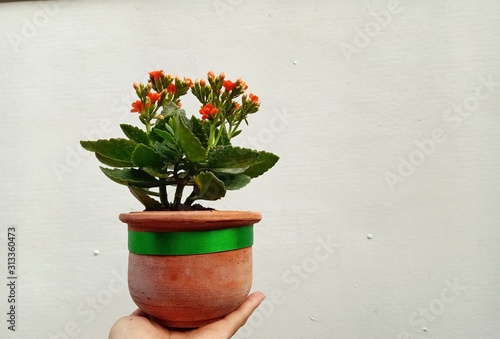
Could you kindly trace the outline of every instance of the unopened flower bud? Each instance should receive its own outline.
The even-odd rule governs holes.
[[[244,89],[242,90],[246,90],[248,87],[244,81],[240,78],[238,78],[235,83],[237,87],[240,87]]]
[[[193,84],[192,80],[190,78],[184,77],[184,82],[188,85],[186,86],[191,87]]]
[[[215,75],[213,71],[209,71],[207,74],[207,77],[212,79],[215,78]]]
[[[199,82],[200,86],[205,87],[206,85],[206,81],[204,79],[200,79]]]
[[[138,90],[140,88],[140,84],[138,82],[134,82],[133,84],[133,88],[136,90]]]

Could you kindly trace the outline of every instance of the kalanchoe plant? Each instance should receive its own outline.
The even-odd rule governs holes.
[[[227,190],[240,189],[275,165],[279,158],[273,153],[232,146],[231,140],[241,133],[240,125],[243,121],[248,125],[248,116],[259,111],[260,103],[257,95],[244,93],[248,86],[240,78],[234,82],[225,79],[223,72],[216,77],[213,72],[208,72],[207,81],[203,79],[193,82],[188,78],[181,78],[166,74],[162,71],[149,72],[148,84],[134,83],[134,88],[139,99],[133,103],[131,112],[137,113],[144,128],[140,128],[127,124],[121,124],[120,127],[127,138],[100,139],[95,141],[81,141],[82,147],[89,151],[94,152],[98,160],[109,167],[100,167],[107,177],[120,184],[127,185],[133,195],[144,205],[146,210],[182,210],[197,209],[197,205],[192,204],[197,200],[216,200],[225,196]],[[190,92],[199,100],[201,119],[195,116],[188,118],[181,106],[181,97]],[[191,188],[189,195],[184,198],[184,192],[187,187]],[[169,190],[169,185],[176,189]]]

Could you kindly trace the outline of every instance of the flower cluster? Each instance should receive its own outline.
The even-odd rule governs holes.
[[[186,94],[193,84],[192,80],[188,78],[182,79],[178,77],[174,77],[170,74],[165,75],[162,70],[149,72],[149,82],[145,85],[141,83],[134,83],[133,86],[139,98],[139,99],[132,103],[132,107],[131,112],[136,112],[140,114],[141,121],[148,126],[153,119],[160,119],[163,117],[158,113],[167,103],[172,102],[181,107],[180,97]]]
[[[217,77],[211,70],[207,75],[207,80],[201,79],[194,82],[189,78],[174,77],[170,74],[165,74],[162,70],[150,71],[147,85],[134,83],[134,88],[140,100],[133,102],[131,112],[139,112],[141,121],[149,128],[153,119],[163,119],[161,111],[170,101],[181,107],[181,97],[191,89],[192,94],[200,101],[201,105],[199,112],[203,121],[209,121],[212,127],[210,137],[210,148],[215,147],[224,132],[230,139],[242,132],[239,128],[242,121],[248,123],[247,119],[248,115],[259,111],[260,104],[258,96],[252,93],[248,94],[244,93],[248,88],[245,82],[240,78],[235,81],[225,79],[225,73],[220,73]],[[222,125],[217,134],[215,129]],[[241,96],[241,103],[235,100]]]

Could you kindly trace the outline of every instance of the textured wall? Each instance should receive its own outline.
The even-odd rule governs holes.
[[[8,320],[7,226],[15,225],[17,246],[16,332],[9,331],[5,320],[0,321],[0,338],[105,338],[113,321],[135,309],[126,291],[126,232],[116,215],[141,208],[125,189],[108,181],[97,169],[97,161],[78,147],[78,140],[121,135],[117,122],[136,122],[129,112],[133,81],[146,81],[147,72],[154,69],[197,78],[212,70],[226,73],[229,78],[243,77],[262,101],[261,110],[241,137],[240,144],[273,151],[283,157],[276,168],[243,190],[229,193],[225,200],[210,205],[219,209],[255,209],[265,216],[256,233],[254,288],[266,292],[268,299],[235,338],[499,338],[500,328],[499,202],[500,129],[500,3],[493,1],[280,1],[202,0],[198,1],[129,1],[13,2],[0,4],[0,135],[1,239],[0,312]]]

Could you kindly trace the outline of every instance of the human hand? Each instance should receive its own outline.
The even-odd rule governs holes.
[[[253,312],[260,304],[264,300],[265,296],[259,292],[254,292],[248,296],[246,300],[234,311],[226,316],[222,319],[199,328],[187,331],[182,331],[170,330],[155,322],[150,321],[147,315],[139,309],[134,312],[129,316],[123,317],[116,321],[111,330],[108,339],[187,339],[191,338],[196,339],[229,339],[242,327]]]

